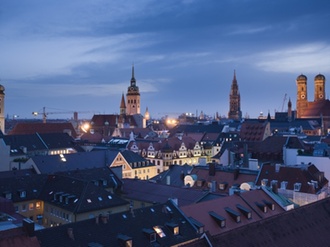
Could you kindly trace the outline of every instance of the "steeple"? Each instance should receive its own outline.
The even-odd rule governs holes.
[[[134,63],[132,66],[132,75],[130,83],[130,85],[128,88],[126,96],[126,113],[127,115],[131,115],[140,114],[140,95],[139,88],[136,84],[136,81],[134,73]]]
[[[126,114],[126,106],[125,102],[124,93],[122,93],[122,96],[120,106],[120,115],[122,115]]]
[[[131,86],[135,87],[136,85],[136,81],[134,75],[134,63],[132,66],[132,75],[131,82]]]
[[[231,119],[240,120],[242,117],[242,113],[240,107],[240,93],[238,87],[236,76],[236,70],[234,70],[234,74],[231,87],[229,98],[229,109],[228,118]]]

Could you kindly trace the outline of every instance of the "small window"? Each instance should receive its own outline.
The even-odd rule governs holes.
[[[33,210],[34,208],[34,203],[29,203],[29,210]]]
[[[281,189],[286,189],[287,187],[288,182],[286,181],[282,181],[281,184]]]
[[[300,191],[301,187],[301,183],[295,183],[294,186],[294,191]]]

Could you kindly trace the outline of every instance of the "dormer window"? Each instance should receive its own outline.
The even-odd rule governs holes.
[[[12,198],[12,193],[8,191],[7,191],[3,193],[3,196],[7,199],[11,200]]]
[[[288,182],[286,181],[282,181],[281,184],[281,189],[284,189],[284,191],[287,187]]]
[[[301,187],[301,183],[295,183],[294,186],[294,191],[300,191]]]
[[[21,190],[19,191],[18,191],[20,198],[25,198],[26,196],[26,191],[25,190]]]
[[[150,243],[155,242],[156,240],[156,232],[152,229],[143,228],[142,230],[148,239],[149,239]]]
[[[174,235],[178,235],[179,233],[179,228],[178,224],[172,223],[166,223],[166,225],[170,230],[173,234]]]
[[[225,190],[227,187],[228,183],[226,182],[223,182],[219,183],[219,189],[221,190]]]
[[[261,186],[267,186],[268,180],[269,179],[262,179],[261,182]]]
[[[122,247],[132,247],[133,245],[133,243],[132,238],[126,235],[122,234],[118,234],[117,238],[119,242],[119,246]]]

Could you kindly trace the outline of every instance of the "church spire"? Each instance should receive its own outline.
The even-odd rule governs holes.
[[[126,106],[125,102],[124,93],[122,93],[122,96],[120,106],[120,113],[121,115],[126,114]]]
[[[132,65],[132,75],[131,82],[131,86],[136,86],[136,82],[134,74],[134,62]]]
[[[240,120],[242,117],[242,113],[240,107],[240,95],[238,87],[238,85],[236,77],[236,70],[234,70],[234,74],[231,86],[230,94],[229,95],[229,109],[228,118],[231,119]]]

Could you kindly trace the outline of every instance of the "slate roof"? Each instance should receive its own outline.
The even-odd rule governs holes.
[[[123,187],[122,194],[125,198],[135,200],[142,201],[150,203],[164,203],[170,198],[178,200],[178,204],[180,207],[184,205],[188,205],[196,202],[206,195],[209,192],[200,191],[189,188],[182,188],[174,187],[166,185],[159,184],[145,180],[131,179],[123,179]]]
[[[6,145],[10,146],[10,155],[14,156],[19,155],[26,155],[25,151],[24,153],[24,148],[26,148],[26,151],[29,152],[43,151],[47,151],[47,147],[42,141],[39,136],[34,133],[34,134],[6,135],[2,137]]]
[[[70,148],[74,151],[83,151],[81,147],[76,144],[72,136],[70,136],[66,133],[47,133],[43,134],[35,133],[33,134],[19,134],[5,135],[2,137],[6,145],[10,146],[10,153],[12,156],[19,155],[25,155],[29,153],[33,153],[42,151],[42,152],[50,150],[59,149],[70,149]]]
[[[83,151],[83,150],[80,146],[76,145],[76,144],[73,137],[66,133],[41,133],[39,135],[43,142],[44,143],[46,144],[48,149],[56,149],[71,148],[77,151]]]
[[[104,221],[100,220],[92,219],[42,230],[35,232],[36,236],[40,243],[41,247],[55,247],[102,246],[113,247],[122,246],[117,237],[120,236],[132,239],[133,245],[135,247],[158,246],[178,246],[181,244],[198,238],[196,230],[193,226],[176,206],[170,200],[163,204],[155,205],[148,207],[132,210],[132,212],[127,212],[115,214],[110,214]],[[157,235],[155,242],[150,242],[150,235],[147,233],[155,233],[153,227],[158,226],[162,229],[166,236],[161,238]],[[170,225],[179,226],[179,235],[173,235]],[[72,229],[71,239],[67,229]]]
[[[328,184],[328,179],[322,176],[322,172],[319,171],[316,166],[312,164],[310,165],[284,166],[280,166],[278,171],[276,171],[276,167],[277,166],[265,163],[262,166],[256,182],[257,185],[261,185],[261,181],[264,179],[268,179],[268,185],[269,187],[272,180],[277,180],[278,184],[277,185],[279,189],[281,181],[288,181],[286,189],[290,190],[294,190],[294,183],[301,183],[300,192],[316,194],[321,190]],[[311,185],[309,184],[312,180],[316,181],[318,185],[317,188],[311,189]]]
[[[189,174],[193,167],[187,164],[183,164],[185,165],[170,165],[168,170],[165,171],[160,173],[154,177],[149,180],[151,180],[156,182],[157,183],[165,185],[169,185],[177,187],[184,187],[184,176],[188,174]]]
[[[58,172],[75,171],[73,170],[81,169],[102,168],[106,166],[112,161],[119,151],[107,150],[98,150],[100,151],[86,152],[81,152],[69,154],[58,155],[36,156],[30,158],[35,163],[36,171],[43,174],[52,174]]]
[[[217,236],[213,238],[215,245],[213,246],[229,247],[238,246],[242,247],[255,246],[299,246],[303,247],[318,246],[328,246],[330,238],[328,232],[330,228],[330,197],[280,214],[273,217],[267,218],[261,221],[255,222]]]
[[[77,214],[101,209],[125,205],[129,204],[127,201],[107,191],[103,187],[95,185],[93,182],[84,181],[70,177],[68,177],[57,175],[49,175],[45,184],[40,194],[39,199]],[[62,199],[60,198],[62,194]]]
[[[69,131],[74,139],[75,138],[77,137],[77,134],[72,124],[73,123],[68,122],[60,123],[50,123],[30,122],[17,122],[17,123],[14,127],[8,134],[10,135],[31,134],[40,133],[38,134],[45,133],[65,133]]]
[[[125,159],[129,164],[131,164],[135,162],[145,162],[145,164],[154,166],[155,165],[148,160],[144,158],[138,154],[132,151],[128,150],[122,150],[121,153]]]
[[[56,174],[68,177],[70,177],[94,183],[105,188],[111,188],[116,189],[121,188],[122,184],[122,182],[116,175],[112,170],[113,170],[113,168],[105,167],[99,167],[101,168],[82,169],[64,172],[60,172],[56,173]]]
[[[38,199],[42,189],[47,179],[46,175],[33,174],[33,175],[29,174],[21,176],[21,175],[9,177],[1,178],[0,181],[0,196],[5,197],[6,193],[11,193],[13,203]],[[21,196],[23,191],[25,192],[25,196]]]
[[[242,227],[243,226],[285,212],[277,203],[262,190],[255,190],[251,191],[248,191],[238,194],[221,198],[189,205],[181,207],[181,209],[187,216],[192,218],[204,225],[204,230],[209,232],[213,236]],[[225,226],[221,228],[220,224],[214,216],[209,212],[213,212],[225,220]],[[229,212],[228,208],[241,217],[238,223]],[[242,209],[246,210],[246,212],[251,214],[250,219]],[[273,210],[269,208],[273,206]]]
[[[170,130],[170,136],[173,136],[177,134],[178,133],[218,133],[222,132],[224,125],[222,125],[215,123],[217,124],[211,124],[207,125],[201,124],[192,124],[194,125],[188,124],[181,124],[176,126]]]

